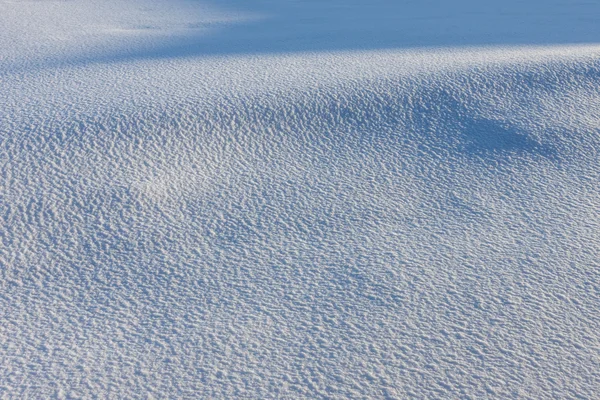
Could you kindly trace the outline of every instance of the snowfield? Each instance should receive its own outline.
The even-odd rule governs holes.
[[[462,0],[455,14],[442,10],[419,19],[426,6],[378,0],[360,24],[361,2],[270,2],[215,2],[139,0],[0,1],[0,398],[391,398],[598,398],[600,394],[600,49],[599,6],[554,0],[533,16],[527,6],[516,20],[533,24],[511,30],[504,13]],[[333,26],[326,8],[346,10]],[[545,43],[545,29],[564,33],[565,43],[550,35]],[[352,33],[364,41],[351,46]]]

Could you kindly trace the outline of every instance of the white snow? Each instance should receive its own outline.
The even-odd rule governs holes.
[[[452,8],[428,7],[442,2],[318,2],[230,1],[216,2],[139,0],[0,1],[0,398],[594,398],[600,395],[600,47],[595,29],[600,5],[555,0],[549,3],[508,1],[501,10],[464,0]],[[451,29],[456,42],[446,43]]]

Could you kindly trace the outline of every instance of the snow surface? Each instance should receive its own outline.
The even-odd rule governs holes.
[[[469,1],[435,11],[425,6],[442,2],[346,2],[240,2],[75,0],[69,1],[0,1],[0,398],[597,398],[600,394],[600,52],[597,7],[593,2],[508,2],[499,10]],[[453,26],[457,45],[477,44],[481,47],[415,48],[421,45],[442,46]],[[503,11],[532,23],[527,26],[505,24]],[[370,25],[370,36],[354,45],[352,34],[361,37]],[[548,31],[565,32],[564,40],[554,40]]]

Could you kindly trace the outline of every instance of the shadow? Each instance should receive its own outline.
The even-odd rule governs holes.
[[[216,24],[209,33],[197,29],[197,25],[190,23],[186,28],[175,31],[165,30],[161,35],[148,38],[148,45],[140,45],[140,41],[123,42],[116,46],[97,51],[92,48],[68,59],[46,57],[35,62],[36,66],[46,68],[53,65],[118,62],[139,59],[156,59],[221,55],[342,51],[349,50],[404,49],[410,48],[503,45],[583,44],[600,42],[600,2],[571,0],[507,0],[503,2],[486,2],[471,0],[452,2],[441,0],[330,0],[326,1],[310,0],[223,0],[210,2],[191,0],[183,0],[186,7],[214,6],[226,14],[252,16],[235,22]]]
[[[600,41],[600,26],[597,22],[600,15],[600,3],[568,0],[539,1],[508,0],[503,2],[484,2],[473,0],[450,2],[443,0],[406,0],[402,1],[386,0],[330,0],[326,1],[308,0],[256,0],[251,2],[239,0],[223,0],[213,3],[218,6],[263,16],[257,20],[233,26],[215,36],[201,39],[187,48],[192,54],[211,53],[266,53],[397,48],[502,45],[526,45],[592,43]],[[186,48],[179,48],[177,52],[186,53]]]
[[[521,132],[517,129],[513,127],[505,125],[498,121],[483,119],[471,119],[464,122],[462,131],[464,151],[469,154],[480,155],[494,153],[498,154],[507,153],[537,153],[541,155],[549,156],[551,152],[550,150],[533,139],[525,132]]]

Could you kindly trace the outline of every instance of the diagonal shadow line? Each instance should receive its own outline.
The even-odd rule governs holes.
[[[18,63],[1,66],[1,72],[10,73],[69,66],[190,57],[358,50],[369,50],[509,45],[590,44],[600,42],[600,2],[577,3],[567,0],[542,1],[533,0],[524,4],[518,0],[507,0],[500,5],[471,0],[464,0],[455,5],[443,0],[402,1],[374,0],[367,2],[358,0],[298,1],[256,0],[251,2],[239,0],[220,0],[216,6],[220,9],[265,16],[259,19],[220,26],[210,35],[198,35],[192,28],[189,34],[166,36],[155,45],[133,47],[77,54],[69,56],[29,60],[26,64]]]

